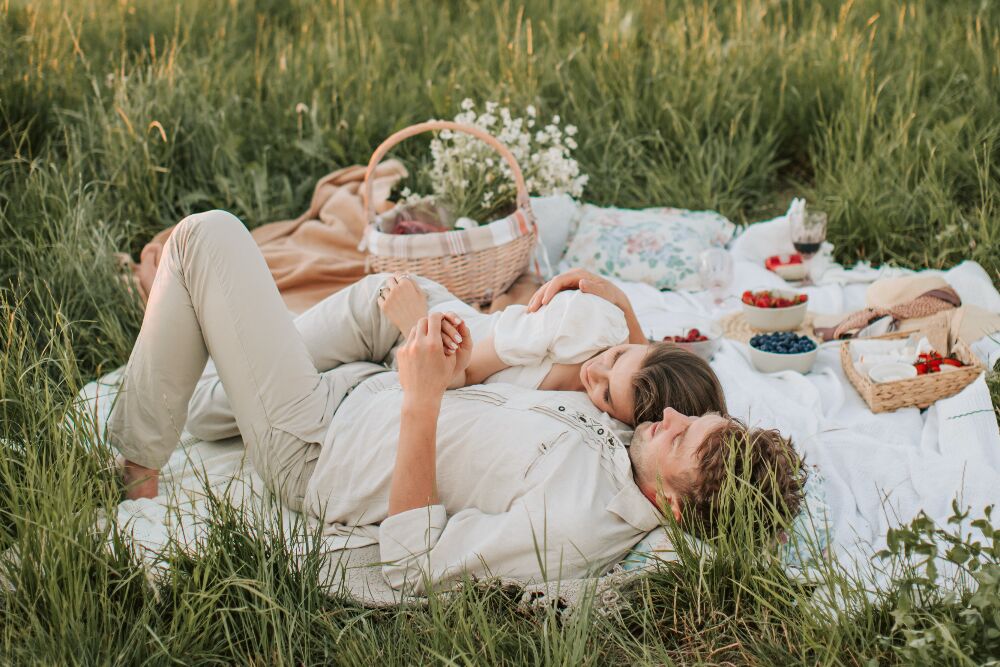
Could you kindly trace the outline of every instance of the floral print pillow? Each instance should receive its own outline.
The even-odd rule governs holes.
[[[635,210],[584,205],[578,229],[561,264],[561,269],[580,267],[596,273],[629,281],[647,283],[659,289],[681,289],[696,290],[701,288],[698,272],[698,258],[702,251],[713,246],[724,246],[733,236],[736,226],[720,214],[710,211],[693,211],[664,207]]]

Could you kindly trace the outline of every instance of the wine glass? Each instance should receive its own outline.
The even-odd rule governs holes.
[[[826,237],[827,221],[827,213],[818,211],[812,212],[807,211],[803,215],[792,220],[791,229],[791,240],[796,251],[801,254],[807,272],[803,284],[811,284],[810,275],[810,266],[811,260],[819,251]]]
[[[702,288],[710,292],[716,305],[721,304],[727,294],[727,291],[733,280],[733,262],[730,253],[722,248],[713,247],[702,252],[699,257],[699,272]]]

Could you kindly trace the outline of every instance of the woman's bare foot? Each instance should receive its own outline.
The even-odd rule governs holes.
[[[411,278],[403,274],[395,274],[389,278],[379,292],[378,303],[381,310],[400,331],[405,338],[416,323],[428,314],[428,308],[427,297]]]
[[[143,498],[155,498],[158,494],[158,482],[159,470],[147,468],[119,456],[118,461],[126,488],[126,498],[132,500]]]

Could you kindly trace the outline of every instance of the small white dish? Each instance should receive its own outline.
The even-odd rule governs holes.
[[[675,344],[698,355],[707,361],[710,361],[719,347],[723,334],[723,330],[720,324],[708,318],[695,315],[682,314],[674,317],[671,326],[667,327],[663,336],[684,336],[692,329],[697,328],[702,335],[706,336],[709,340],[689,343],[673,341]]]
[[[770,373],[789,370],[805,374],[811,371],[815,363],[818,353],[818,346],[807,352],[790,354],[767,352],[750,345],[752,363],[759,372]]]
[[[743,314],[750,327],[755,330],[768,332],[781,331],[793,331],[799,328],[804,320],[808,307],[808,301],[796,305],[779,308],[762,308],[742,303]],[[772,294],[786,298],[793,298],[799,295],[795,292],[771,289]]]
[[[914,365],[897,362],[891,362],[874,365],[868,372],[868,376],[874,383],[885,383],[913,378],[917,376],[917,370]]]

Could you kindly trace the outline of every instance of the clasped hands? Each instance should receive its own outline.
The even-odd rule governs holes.
[[[432,313],[420,319],[410,331],[405,344],[396,352],[401,386],[409,397],[440,399],[446,389],[464,386],[463,378],[471,359],[473,343],[467,324],[453,313]],[[530,300],[527,308],[528,312],[534,312],[545,306],[560,292],[566,290],[577,290],[604,298],[624,311],[627,319],[634,317],[628,298],[621,289],[609,280],[582,269],[572,269],[561,274],[539,287]],[[641,334],[637,339],[646,340]]]
[[[453,385],[456,377],[464,377],[464,373],[470,362],[473,346],[472,337],[466,322],[453,313],[436,313],[420,318],[410,331],[405,342],[396,355],[400,383],[407,399],[439,401],[446,389]]]

